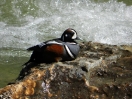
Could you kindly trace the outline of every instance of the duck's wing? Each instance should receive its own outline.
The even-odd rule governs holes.
[[[39,44],[28,48],[27,50],[30,51],[36,51],[34,50],[39,51],[49,45],[53,44],[57,44],[62,45],[62,41],[58,38],[59,39],[48,40],[50,41],[43,42]]]
[[[31,51],[37,50],[35,51],[39,50],[47,44],[44,42],[42,43],[41,43],[37,45],[30,47],[26,50]]]

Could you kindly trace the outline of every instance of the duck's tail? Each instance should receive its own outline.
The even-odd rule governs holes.
[[[30,72],[31,68],[32,68],[38,64],[33,62],[28,61],[28,63],[27,61],[24,65],[23,63],[23,67],[22,70],[21,70],[19,75],[17,79],[15,80],[20,80],[24,78],[26,75],[30,74]]]

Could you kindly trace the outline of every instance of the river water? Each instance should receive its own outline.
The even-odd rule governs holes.
[[[73,28],[77,31],[79,36],[85,41],[92,41],[110,44],[115,45],[121,45],[123,44],[128,45],[132,45],[132,0],[117,0],[119,1],[113,0],[1,0],[0,3],[0,87],[4,86],[9,82],[14,80],[18,75],[22,67],[21,65],[29,59],[31,53],[26,51],[26,48],[52,38],[60,37],[64,30],[68,28]]]

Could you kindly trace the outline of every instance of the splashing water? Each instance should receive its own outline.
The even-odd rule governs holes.
[[[0,10],[1,15],[0,20],[1,18],[0,27],[0,48],[4,47],[19,48],[26,48],[32,45],[37,44],[41,42],[51,38],[60,37],[60,36],[64,30],[70,27],[75,29],[81,37],[82,38],[87,41],[94,41],[103,43],[114,44],[132,44],[132,39],[131,41],[132,33],[132,6],[127,6],[123,3],[112,0],[106,2],[96,3],[89,0],[35,0],[25,0],[15,1],[17,0],[8,1],[4,0],[6,1],[1,4],[1,12]]]

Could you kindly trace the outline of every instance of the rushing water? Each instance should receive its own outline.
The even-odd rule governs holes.
[[[1,0],[0,3],[0,87],[4,87],[6,83],[13,80],[17,77],[23,63],[27,61],[31,53],[25,51],[25,49],[31,46],[52,38],[59,37],[65,29],[70,27],[75,29],[78,33],[78,35],[86,41],[93,41],[110,44],[116,44],[118,45],[123,44],[132,45],[132,0],[117,0],[119,1],[113,0]]]

